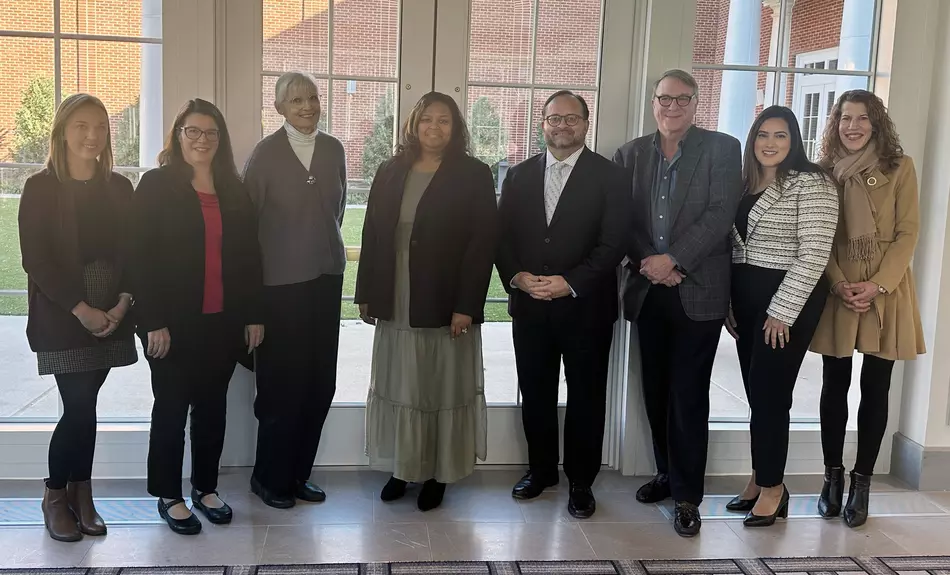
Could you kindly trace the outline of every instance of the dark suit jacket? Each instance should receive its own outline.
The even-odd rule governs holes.
[[[555,321],[586,323],[614,322],[618,315],[617,268],[625,253],[629,213],[630,186],[622,170],[608,160],[585,148],[566,182],[550,224],[547,224],[544,207],[544,183],[547,153],[538,154],[510,169],[503,184],[500,203],[501,237],[497,265],[502,282],[509,295],[509,313],[516,320],[542,320],[549,317]],[[540,275],[562,275],[573,289],[577,297],[568,296],[549,302],[538,300],[510,285],[514,276],[522,271]]]
[[[62,192],[62,185],[51,171],[45,169],[27,179],[20,199],[18,219],[23,268],[27,274],[29,310],[27,328],[28,339],[33,351],[55,351],[95,346],[101,343],[111,343],[115,338],[131,338],[134,324],[125,320],[108,339],[97,338],[88,332],[70,311],[86,298],[78,233],[77,210],[73,194]],[[108,182],[100,183],[107,188],[116,210],[120,241],[127,237],[129,208],[133,189],[129,179],[113,172]],[[117,249],[114,301],[118,304],[118,293],[131,292],[124,271],[125,249]]]
[[[132,199],[132,257],[130,268],[135,304],[133,310],[140,335],[167,327],[172,335],[172,349],[180,348],[202,315],[205,271],[205,228],[199,199],[188,178],[169,165],[144,173]],[[255,212],[242,183],[215,182],[221,211],[222,225],[222,276],[224,291],[224,315],[233,328],[229,333],[243,339],[243,325],[262,323],[260,305],[262,275]]]
[[[672,225],[669,251],[687,276],[678,289],[685,313],[695,321],[720,320],[725,318],[729,309],[731,252],[730,233],[742,193],[741,154],[739,141],[726,134],[706,130],[693,126],[687,135],[677,167],[676,187],[672,195]],[[653,142],[653,133],[627,143],[616,152],[614,161],[627,169],[633,183],[634,220],[628,250],[630,276],[625,288],[624,303],[626,319],[635,321],[651,284],[647,278],[639,274],[639,263],[645,257],[658,254],[652,239],[652,185],[658,162],[658,154]]]
[[[419,328],[436,328],[450,325],[453,312],[471,316],[474,323],[483,323],[485,301],[490,281],[497,240],[497,210],[492,174],[487,165],[472,157],[445,158],[419,202],[413,225],[410,248],[410,325]],[[384,320],[392,320],[395,289],[396,255],[395,237],[406,179],[411,167],[400,159],[391,159],[379,168],[371,188],[364,224],[356,287],[355,304],[368,304],[369,316]]]

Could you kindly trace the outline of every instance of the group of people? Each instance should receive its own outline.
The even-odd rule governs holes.
[[[487,454],[487,417],[480,324],[494,267],[507,289],[529,467],[511,495],[532,500],[559,482],[558,382],[563,361],[568,389],[562,466],[569,483],[568,512],[587,519],[597,509],[592,487],[600,468],[612,333],[620,311],[639,328],[644,392],[659,473],[636,494],[644,504],[675,499],[674,529],[686,537],[700,531],[711,371],[723,324],[734,335],[752,415],[753,477],[731,504],[754,527],[788,514],[788,492],[783,485],[792,390],[807,349],[825,356],[821,414],[826,473],[819,511],[857,526],[867,518],[869,483],[886,424],[888,389],[893,362],[925,352],[910,269],[918,227],[916,175],[879,98],[860,89],[840,95],[825,133],[820,164],[809,162],[795,116],[786,107],[769,107],[756,118],[742,157],[737,139],[692,125],[700,93],[688,73],[671,69],[654,86],[652,101],[658,131],[622,146],[611,162],[584,145],[591,121],[586,101],[568,90],[550,95],[540,117],[546,150],[509,170],[497,201],[491,168],[472,156],[466,123],[453,97],[432,91],[410,113],[392,158],[378,168],[366,207],[355,299],[362,320],[375,326],[364,445],[371,467],[392,473],[379,496],[393,502],[421,483],[416,503],[423,512],[440,506],[448,485],[466,477]],[[197,534],[203,525],[181,494],[186,422],[190,414],[192,504],[211,524],[229,523],[234,513],[216,492],[225,428],[228,384],[238,362],[256,370],[257,457],[249,488],[267,505],[281,509],[327,497],[309,478],[335,386],[345,252],[341,231],[346,202],[346,163],[341,142],[317,129],[322,106],[314,77],[288,72],[276,82],[274,106],[286,122],[258,144],[239,176],[224,116],[212,103],[191,99],[176,117],[156,168],[144,174],[137,188],[113,170],[108,114],[99,99],[82,93],[64,100],[53,119],[48,166],[25,183],[20,206],[21,249],[29,283],[28,337],[42,375],[54,375],[65,408],[50,443],[43,511],[49,536],[66,542],[107,532],[94,504],[90,482],[96,434],[96,400],[110,370],[138,360],[133,338],[139,336],[151,371],[154,398],[148,459],[148,488],[169,528],[180,534]],[[852,352],[864,352],[858,456],[845,506],[843,448]]]

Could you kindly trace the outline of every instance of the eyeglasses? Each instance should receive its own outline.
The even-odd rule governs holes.
[[[552,127],[557,127],[561,125],[562,121],[569,126],[573,126],[583,119],[582,116],[574,114],[564,115],[549,115],[543,119]]]
[[[203,130],[197,127],[191,126],[186,126],[181,128],[181,130],[185,137],[191,140],[198,140],[201,138],[202,134],[206,136],[208,142],[214,142],[218,141],[220,136],[220,131],[216,129]]]
[[[291,104],[296,107],[299,107],[303,105],[305,100],[302,98],[296,97],[289,100],[286,100],[286,102]],[[319,106],[319,96],[315,94],[310,96],[306,100],[308,102],[313,106]]]
[[[654,97],[662,107],[670,107],[673,101],[676,101],[677,105],[681,108],[688,106],[696,94],[691,95],[672,96],[666,95],[655,95]]]

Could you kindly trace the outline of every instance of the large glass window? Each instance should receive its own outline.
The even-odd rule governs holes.
[[[700,86],[696,125],[730,134],[744,144],[755,116],[765,107],[776,104],[791,107],[799,121],[808,154],[813,159],[819,158],[821,137],[836,96],[847,90],[872,86],[871,64],[876,47],[873,43],[878,8],[876,0],[697,0],[696,21],[693,44],[693,72]],[[749,409],[742,383],[734,342],[724,331],[714,367],[710,419],[724,421],[749,419]],[[802,367],[795,390],[792,416],[795,421],[817,421],[821,382],[821,357],[809,353]],[[859,385],[851,385],[851,425],[856,423]],[[854,374],[856,381],[860,370],[860,356],[856,356]]]
[[[0,386],[0,419],[37,420],[59,417],[60,409],[54,378],[37,376],[35,359],[26,342],[26,276],[21,267],[17,218],[20,193],[27,177],[41,168],[46,156],[54,111],[64,97],[81,92],[94,94],[103,101],[109,113],[117,171],[137,182],[140,174],[153,166],[162,144],[162,0],[33,0],[0,3],[0,132],[0,335],[0,357],[4,366]],[[112,373],[106,387],[123,393],[102,393],[98,408],[101,419],[145,419],[150,415],[152,396],[145,362]]]

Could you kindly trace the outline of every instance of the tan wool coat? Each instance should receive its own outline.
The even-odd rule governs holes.
[[[917,177],[912,159],[904,155],[896,169],[886,174],[876,169],[867,176],[866,183],[874,208],[877,231],[875,255],[868,261],[851,261],[847,256],[849,244],[844,222],[840,221],[826,272],[831,287],[842,281],[852,282],[871,281],[883,287],[888,293],[876,296],[868,313],[859,314],[847,309],[841,299],[834,295],[829,296],[810,348],[813,352],[836,357],[850,357],[855,350],[889,360],[910,360],[926,352],[912,271],[910,265],[919,235],[919,213]]]

